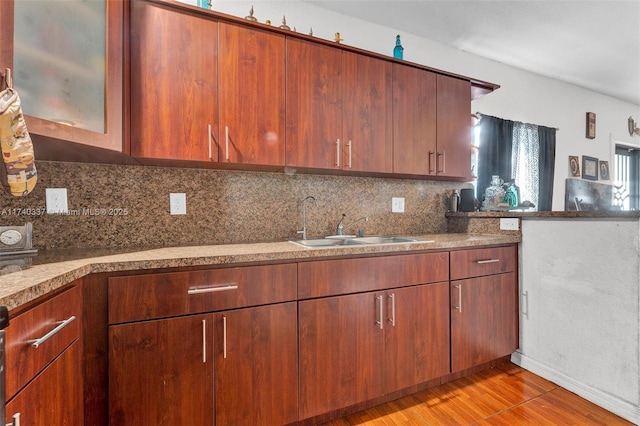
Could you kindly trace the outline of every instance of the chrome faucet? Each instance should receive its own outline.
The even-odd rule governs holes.
[[[302,229],[295,232],[298,234],[302,234],[302,239],[305,240],[307,239],[306,217],[306,211],[307,201],[314,204],[315,206],[316,198],[310,195],[303,199],[303,204],[302,225]]]
[[[362,217],[358,219],[350,224],[345,226],[344,227],[343,222],[346,216],[343,212],[342,217],[337,226],[336,233],[336,235],[344,235],[344,229],[349,229],[361,221],[365,221],[366,222],[368,221],[368,217]]]

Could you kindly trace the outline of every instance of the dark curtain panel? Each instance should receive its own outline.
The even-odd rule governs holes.
[[[540,145],[539,158],[539,164],[540,168],[539,177],[539,188],[538,211],[548,211],[552,210],[553,189],[554,179],[556,140],[556,129],[542,126],[538,126],[538,137]]]
[[[480,127],[480,145],[478,155],[478,165],[477,198],[482,204],[486,188],[490,186],[491,179],[492,175],[497,175],[505,181],[512,180],[512,153],[513,123],[512,121],[486,115],[481,115],[481,118],[477,125]]]

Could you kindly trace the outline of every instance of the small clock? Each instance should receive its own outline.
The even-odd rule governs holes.
[[[20,232],[14,229],[10,229],[0,233],[0,242],[7,246],[13,246],[17,244],[22,240],[23,236]]]

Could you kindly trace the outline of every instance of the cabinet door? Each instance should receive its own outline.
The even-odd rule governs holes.
[[[300,419],[304,419],[374,398],[382,395],[383,387],[382,377],[384,342],[382,324],[377,324],[382,318],[383,293],[365,293],[361,294],[333,297],[299,302],[300,397]]]
[[[135,0],[131,5],[131,155],[139,157],[184,160],[217,160],[217,151],[214,144],[218,133],[216,120],[218,100],[217,91],[217,23],[202,17],[177,12],[162,5]]]
[[[437,75],[437,175],[442,176],[471,179],[471,173],[471,120],[470,116],[471,96],[471,83],[468,81],[442,75]]]
[[[456,281],[451,281],[451,368],[453,372],[463,370],[498,358],[509,354],[517,349],[518,341],[517,306],[517,278],[515,272]]]
[[[400,174],[429,175],[436,175],[436,75],[431,72],[399,64],[393,64],[393,143],[394,161],[393,172]]]
[[[20,413],[20,421],[22,425],[79,426],[84,424],[83,413],[82,360],[82,345],[77,341],[70,346],[32,381],[9,401],[6,407],[6,422],[10,422],[14,414]]]
[[[220,148],[219,157],[221,162],[283,166],[285,162],[285,42],[284,36],[232,24],[220,23],[219,61],[220,69],[219,91],[220,97]]]
[[[390,62],[358,54],[343,51],[343,63],[344,75],[343,86],[344,110],[343,155],[342,168],[346,170],[391,173],[393,169],[392,110],[392,66]]]
[[[213,328],[212,315],[201,315],[109,326],[109,420],[111,425],[173,425],[177,424],[200,425],[212,425],[214,421],[213,349]]]
[[[386,293],[385,346],[385,393],[396,391],[446,375],[449,371],[449,286],[448,282],[391,290]]]
[[[342,51],[336,48],[288,38],[286,44],[286,142],[286,166],[294,166],[328,169],[340,169],[342,165],[341,153],[342,117]]]
[[[216,425],[232,425],[287,424],[297,420],[298,410],[298,384],[297,307],[295,302],[216,313],[215,341]]]

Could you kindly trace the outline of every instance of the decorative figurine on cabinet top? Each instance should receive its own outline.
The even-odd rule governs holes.
[[[401,43],[400,35],[396,35],[396,42],[395,46],[393,50],[393,57],[399,59],[403,59],[403,53],[404,49]]]
[[[336,43],[340,43],[345,39],[342,39],[340,33],[338,32],[336,32],[334,36],[334,40]]]
[[[257,20],[258,19],[254,17],[254,9],[253,5],[252,5],[248,16],[245,16],[245,19],[251,21],[256,22]]]

